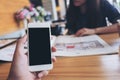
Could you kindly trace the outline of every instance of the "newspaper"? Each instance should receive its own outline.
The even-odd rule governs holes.
[[[8,34],[2,35],[0,35],[0,40],[11,39],[17,39],[24,36],[26,34],[25,29],[22,29]]]
[[[0,35],[0,60],[5,61],[12,61],[15,49],[16,45],[15,43],[17,39],[25,35],[26,33],[25,34],[25,29],[20,29],[22,30],[19,30],[15,32],[3,35]]]
[[[12,61],[15,49],[16,45],[15,42],[14,44],[7,46],[4,48],[0,49],[0,60],[3,61]]]
[[[14,54],[16,46],[16,42],[15,42],[11,44],[1,48],[0,51],[0,61],[12,61],[13,59]],[[24,51],[22,52],[27,52],[28,51],[27,46],[27,41],[24,46]],[[9,41],[11,40],[6,40]],[[6,43],[7,43],[7,42],[6,41]]]
[[[51,36],[51,42],[52,46],[55,46],[57,50],[55,50],[57,51],[52,53],[55,53],[51,55],[56,56],[64,56],[68,57],[81,56],[96,55],[109,54],[118,53],[119,49],[118,47],[118,43],[119,39],[116,43],[116,41],[112,43],[114,44],[111,46],[108,44],[102,39],[98,36],[96,35],[92,35],[90,36],[81,37],[67,36],[61,36],[55,37],[57,36]],[[0,52],[0,60],[5,61],[12,61],[14,53],[16,47],[16,43],[8,44],[10,43],[16,40],[14,39],[11,39],[7,40],[1,40],[0,43],[1,44],[0,47],[1,47]],[[7,46],[4,45],[6,45],[7,43]],[[116,45],[117,43],[117,47]],[[6,47],[3,47],[4,46]]]
[[[16,42],[17,39],[7,39],[5,40],[0,40],[0,49],[1,49],[12,44]]]
[[[64,56],[68,57],[73,56],[81,56],[94,55],[109,54],[118,53],[119,49],[118,51],[118,48],[115,48],[106,43],[104,40],[97,35],[92,35],[90,36],[79,37],[71,36],[59,36],[57,37],[53,36],[51,41],[52,45],[56,47],[57,50],[56,51],[53,55],[56,56]]]

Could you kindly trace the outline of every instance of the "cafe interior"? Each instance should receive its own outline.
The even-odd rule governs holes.
[[[15,61],[14,60],[14,56],[16,49],[16,45],[19,39],[29,32],[27,30],[29,22],[30,23],[50,23],[51,37],[51,43],[53,38],[56,39],[57,37],[58,42],[62,42],[59,44],[52,45],[56,48],[56,50],[55,54],[53,51],[54,56],[55,56],[57,61],[53,62],[53,68],[49,71],[48,75],[42,77],[42,78],[36,80],[120,80],[120,17],[117,21],[117,24],[114,24],[118,26],[116,30],[111,29],[109,30],[113,30],[113,32],[88,35],[80,36],[68,35],[69,31],[70,30],[66,28],[67,21],[66,16],[70,3],[71,0],[0,0],[1,3],[0,8],[0,80],[18,80],[16,79],[9,79],[9,75],[11,75],[11,70]],[[108,1],[118,12],[120,16],[120,0],[105,0],[103,1]],[[107,17],[106,18],[107,27],[111,27],[112,23],[110,22],[109,21]],[[81,2],[85,0],[74,0],[77,2],[81,1]],[[94,30],[99,32],[99,28]],[[21,63],[21,68],[25,71]],[[57,53],[57,50],[61,50],[59,51]],[[39,36],[39,34],[35,36]],[[44,33],[43,36],[44,38]],[[75,54],[73,53],[76,52]],[[32,79],[35,80],[37,79]]]

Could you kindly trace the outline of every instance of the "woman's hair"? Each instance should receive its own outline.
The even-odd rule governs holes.
[[[88,23],[90,28],[91,28],[96,26],[97,24],[98,23],[102,21],[100,21],[101,19],[101,15],[100,11],[101,13],[100,8],[100,0],[86,0],[85,4],[86,6],[86,12],[85,12],[87,16],[87,25]],[[69,27],[73,28],[71,27],[75,26],[73,27],[77,26],[76,22],[77,22],[79,17],[77,17],[81,14],[80,7],[78,7],[74,6],[73,1],[74,0],[70,0],[70,4],[68,8],[66,16],[67,22],[69,25]]]

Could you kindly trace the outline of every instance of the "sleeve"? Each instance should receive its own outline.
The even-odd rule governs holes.
[[[112,23],[117,23],[117,19],[118,21],[120,18],[120,14],[117,9],[106,0],[103,0],[101,4],[102,4],[102,12],[104,13],[105,17],[109,18],[107,19]]]

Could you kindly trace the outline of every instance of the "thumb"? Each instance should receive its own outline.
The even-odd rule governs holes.
[[[17,51],[17,53],[21,53],[21,51],[24,51],[24,46],[26,42],[27,38],[27,35],[25,35],[25,36],[19,39],[18,39],[15,52]]]

